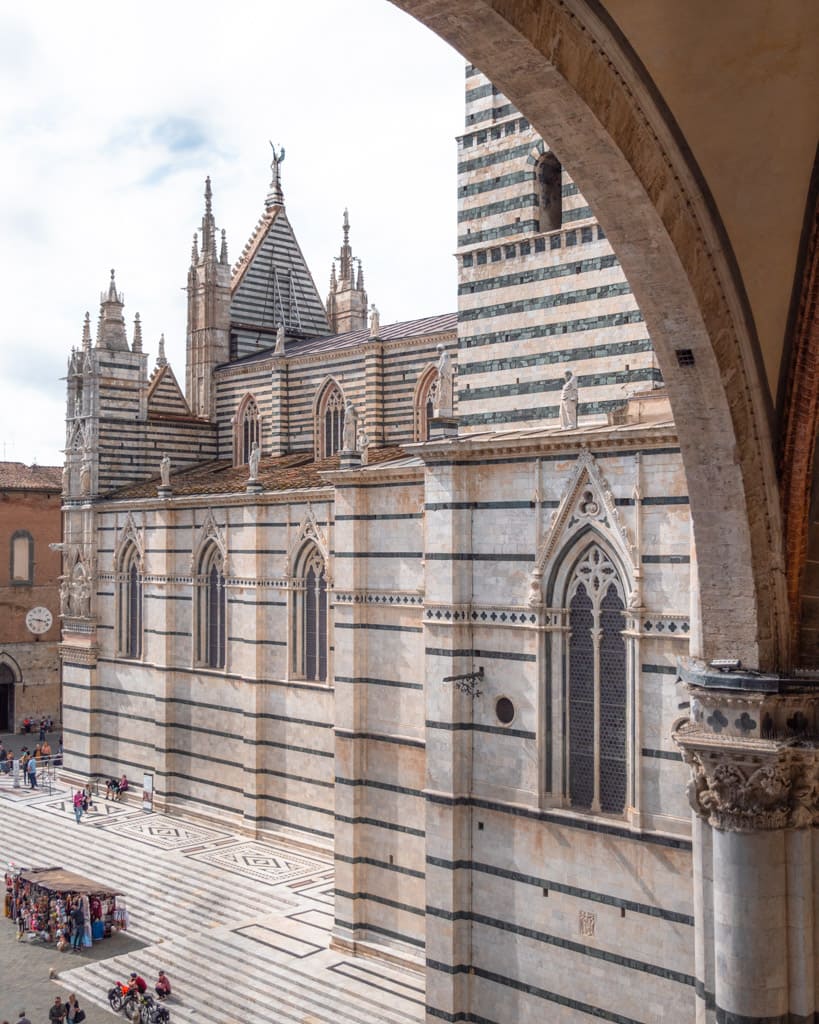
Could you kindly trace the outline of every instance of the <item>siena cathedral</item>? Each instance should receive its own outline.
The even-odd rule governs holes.
[[[229,263],[226,231],[217,229],[218,185],[208,181],[187,275],[187,353],[183,380],[160,350],[151,365],[138,316],[128,327],[114,272],[102,296],[95,336],[89,316],[69,362],[64,482],[63,687],[66,765],[76,778],[154,775],[154,805],[333,850],[335,861],[334,943],[338,948],[423,966],[428,1020],[693,1020],[696,997],[695,930],[709,927],[714,884],[693,824],[683,754],[672,736],[689,707],[678,677],[698,621],[687,488],[674,422],[645,323],[602,226],[548,146],[486,77],[467,66],[465,128],[458,140],[457,312],[384,325],[367,293],[346,210],[325,300],[305,262],[285,206],[279,153],[256,225],[235,264]]]

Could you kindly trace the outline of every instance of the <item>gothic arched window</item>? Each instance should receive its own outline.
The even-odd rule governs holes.
[[[200,664],[214,668],[224,668],[226,648],[226,595],[224,569],[224,559],[221,551],[216,544],[211,543],[207,546],[200,559],[197,583],[197,660]]]
[[[544,232],[559,230],[562,224],[562,167],[553,153],[547,151],[538,160],[535,166],[535,178],[536,194],[538,198],[540,230]]]
[[[624,813],[627,796],[627,741],[626,645],[622,633],[624,627],[622,586],[613,563],[598,545],[594,544],[585,553],[575,568],[568,595],[570,637],[568,647],[568,792],[572,807],[613,814]]]
[[[322,394],[318,407],[317,424],[317,458],[328,458],[342,448],[344,412],[344,398],[341,390],[337,384],[330,382]]]
[[[327,626],[328,606],[325,562],[316,544],[310,543],[304,547],[296,564],[295,579],[295,614],[293,620],[293,668],[296,675],[306,680],[325,681],[327,677]]]
[[[423,371],[416,386],[414,401],[413,432],[415,441],[424,441],[429,439],[430,425],[434,415],[435,396],[438,376],[436,366],[432,365]]]
[[[247,395],[238,409],[235,430],[235,466],[248,464],[254,440],[261,444],[260,414],[257,402],[252,395]]]
[[[118,578],[118,650],[122,657],[138,659],[142,654],[143,618],[142,595],[142,576],[139,553],[135,544],[130,543],[123,552],[120,559]]]

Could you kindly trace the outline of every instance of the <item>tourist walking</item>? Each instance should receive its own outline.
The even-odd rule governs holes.
[[[37,789],[37,757],[33,754],[29,759],[27,767],[28,771],[30,788]]]
[[[70,915],[72,923],[72,952],[79,952],[82,946],[84,936],[85,924],[85,916],[81,904],[78,902],[72,910]]]
[[[65,1008],[59,995],[54,998],[55,999],[55,1000],[49,1011],[49,1024],[63,1024],[65,1017]]]
[[[74,794],[72,800],[76,822],[79,824],[83,813],[83,791],[78,789]]]
[[[86,1019],[85,1013],[80,1007],[75,994],[71,993],[65,1004],[65,1018],[66,1024],[79,1024]]]

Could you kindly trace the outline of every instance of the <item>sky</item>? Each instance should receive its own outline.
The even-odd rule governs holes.
[[[343,209],[349,208],[352,250],[363,262],[366,289],[384,324],[456,310],[456,137],[463,128],[464,58],[386,0],[253,0],[120,3],[0,0],[0,281],[0,460],[54,465],[63,463],[65,370],[71,348],[80,344],[85,311],[91,312],[93,337],[100,297],[114,268],[129,332],[138,311],[151,368],[162,332],[176,377],[184,383],[186,284],[192,237],[202,218],[204,178],[211,175],[216,227],[226,229],[230,262],[236,261],[262,212],[270,178],[270,141],[286,149],[281,179],[288,215],[322,297],[326,296],[332,259],[340,249]]]

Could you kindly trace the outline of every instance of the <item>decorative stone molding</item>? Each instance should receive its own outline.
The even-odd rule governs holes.
[[[223,573],[226,577],[229,571],[228,564],[228,526],[227,521],[221,528],[217,523],[212,508],[207,508],[204,520],[197,533],[191,556],[190,569],[192,574],[196,574],[205,547],[210,543],[215,543],[221,553],[223,561]]]
[[[611,489],[591,452],[584,449],[577,458],[571,477],[558,507],[553,513],[537,555],[530,579],[527,602],[530,607],[537,607],[543,601],[542,582],[547,568],[576,533],[592,523],[604,538],[611,541],[635,578],[639,571],[638,553],[626,527],[622,523]]]
[[[423,596],[412,592],[390,591],[335,591],[333,595],[335,602],[339,604],[362,604],[388,606],[423,606]]]
[[[688,798],[693,810],[716,828],[732,831],[750,831],[819,826],[819,739],[816,726],[819,695],[806,693],[785,696],[692,690],[691,717],[678,725],[671,734],[693,774],[688,786]]]
[[[690,630],[690,618],[684,615],[664,614],[657,614],[642,612],[640,619],[640,630],[642,635],[660,637],[667,639],[674,638],[688,641]]]
[[[317,547],[323,559],[326,572],[329,568],[329,546],[326,534],[319,525],[312,504],[308,503],[307,513],[298,530],[295,539],[290,546],[287,559],[288,573],[292,575],[297,560],[305,544],[312,541]]]
[[[426,605],[424,613],[424,620],[431,623],[450,624],[458,624],[467,623],[482,626],[537,626],[541,624],[541,617],[539,613],[527,607],[518,607],[514,606],[500,607],[465,605],[456,606],[448,605]]]
[[[90,667],[96,667],[98,660],[98,648],[96,645],[88,646],[76,646],[69,644],[63,643],[59,645],[58,651],[59,655],[62,660]]]

